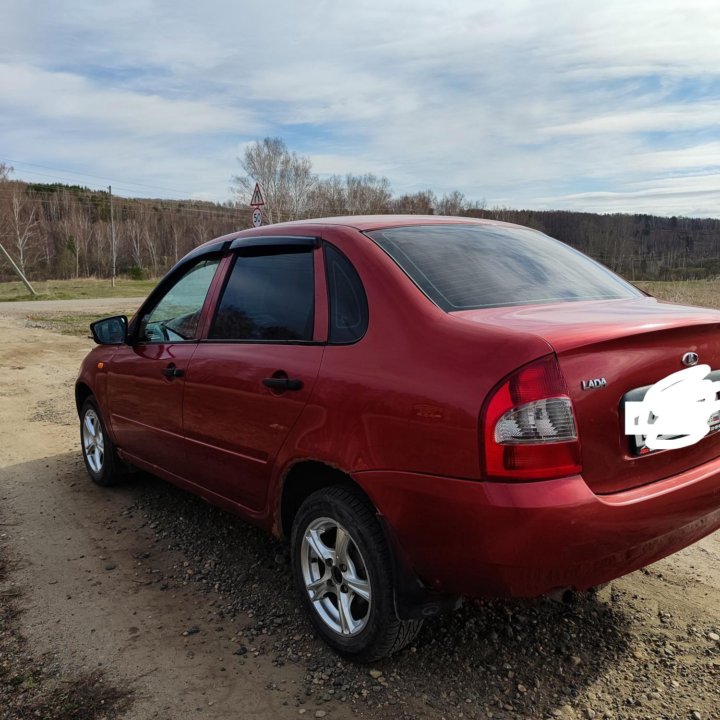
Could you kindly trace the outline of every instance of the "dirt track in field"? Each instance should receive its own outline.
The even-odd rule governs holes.
[[[616,582],[570,610],[545,602],[473,607],[427,626],[410,650],[373,668],[358,668],[337,659],[320,644],[294,609],[282,547],[187,495],[143,476],[118,489],[98,489],[87,480],[81,460],[73,398],[73,378],[91,342],[26,325],[28,310],[111,312],[116,305],[126,307],[133,301],[60,301],[47,307],[0,303],[0,543],[15,568],[2,584],[22,591],[20,625],[34,655],[48,657],[70,671],[104,669],[108,680],[134,693],[127,719],[211,717],[216,719],[313,717],[500,718],[545,717],[720,718],[720,597],[720,538],[717,534],[673,557]]]

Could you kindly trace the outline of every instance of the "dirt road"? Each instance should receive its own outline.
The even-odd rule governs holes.
[[[314,638],[291,595],[285,548],[188,495],[141,474],[120,489],[101,489],[88,482],[80,457],[72,389],[77,367],[92,342],[27,326],[19,304],[0,304],[0,542],[16,562],[8,582],[23,591],[22,629],[34,653],[72,669],[104,669],[109,680],[133,692],[133,704],[123,717],[134,719],[327,717],[510,718],[717,718],[720,677],[720,537],[716,535],[674,557],[632,575],[569,608],[548,602],[479,605],[427,625],[411,650],[369,669],[342,662]],[[74,301],[73,309],[112,312],[113,300],[98,302]]]

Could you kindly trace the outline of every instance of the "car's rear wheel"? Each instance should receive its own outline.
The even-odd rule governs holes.
[[[116,456],[114,445],[108,435],[101,415],[94,398],[91,396],[86,399],[82,406],[80,413],[80,431],[83,456],[87,472],[95,483],[102,486],[109,486],[118,483],[122,478],[124,469],[121,462]]]
[[[394,607],[392,562],[389,549],[372,507],[362,493],[350,487],[335,486],[317,491],[307,498],[298,511],[293,525],[292,542],[292,560],[294,577],[302,602],[319,634],[332,647],[341,654],[363,662],[367,662],[396,653],[414,638],[423,621],[404,621],[397,618]]]

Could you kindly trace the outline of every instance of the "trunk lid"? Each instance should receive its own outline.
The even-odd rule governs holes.
[[[624,300],[580,302],[464,311],[452,314],[463,319],[533,334],[546,340],[555,350],[574,404],[582,453],[583,477],[594,492],[599,494],[616,492],[657,481],[702,464],[720,455],[720,433],[709,435],[689,447],[638,455],[633,437],[624,434],[623,396],[632,390],[653,384],[670,374],[684,368],[681,359],[686,352],[699,354],[699,364],[707,364],[714,370],[720,368],[720,311],[663,303],[649,297]],[[602,378],[607,382],[584,390],[582,385]]]

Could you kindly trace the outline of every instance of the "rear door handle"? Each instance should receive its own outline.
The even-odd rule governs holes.
[[[171,378],[176,378],[183,377],[186,372],[182,369],[176,367],[173,363],[162,370],[162,374],[166,377]]]
[[[302,389],[303,385],[302,380],[284,377],[270,377],[262,380],[263,384],[272,390],[283,392],[287,390],[297,391]]]

